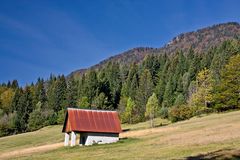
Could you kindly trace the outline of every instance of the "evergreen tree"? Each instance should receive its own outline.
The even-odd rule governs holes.
[[[35,87],[35,102],[36,100],[35,104],[38,104],[36,103],[41,102],[43,104],[45,104],[47,100],[46,92],[44,86],[44,80],[39,78],[38,79],[38,80]]]
[[[73,76],[70,76],[70,77],[67,83],[67,107],[76,107],[77,103],[77,93],[78,95],[77,91],[78,93],[77,88],[77,84]]]
[[[139,119],[139,120],[143,120],[145,111],[146,104],[148,99],[152,94],[154,87],[154,86],[151,75],[149,71],[150,70],[144,70],[140,77],[139,86],[137,93],[137,99],[136,104],[138,108],[136,108],[137,112],[136,114],[138,115]]]
[[[128,97],[132,97],[130,98],[135,99],[136,92],[138,84],[138,72],[136,64],[132,64],[130,69],[128,75],[126,82],[124,84],[121,92],[122,96]]]
[[[136,100],[136,96],[139,83],[139,79],[137,74],[134,74],[134,75],[131,82],[129,90],[129,97],[130,97],[134,100]]]
[[[190,65],[188,71],[190,75],[191,80],[195,80],[196,76],[196,72],[197,74],[200,68],[200,59],[199,55],[194,55],[194,56],[193,60],[190,61]]]
[[[15,89],[19,88],[19,85],[17,80],[13,80],[12,83],[11,87],[15,90]]]
[[[174,99],[174,86],[173,81],[171,76],[166,85],[165,91],[163,97],[163,107],[171,107],[173,105]]]
[[[240,107],[240,63],[240,55],[235,55],[237,56],[232,56],[227,64],[221,72],[221,80],[220,84],[216,87],[216,92],[214,96],[215,104],[215,108],[219,111]]]
[[[176,78],[177,82],[177,86],[176,90],[177,94],[180,93],[184,92],[183,91],[183,83],[182,76],[179,76],[178,81]]]
[[[156,56],[152,55],[147,55],[144,60],[143,63],[143,68],[148,70],[150,71],[153,82],[155,85],[157,82],[157,74],[159,70],[160,66],[159,61],[158,63],[158,58]]]
[[[78,99],[81,98],[82,96],[86,96],[85,93],[86,89],[85,82],[86,77],[85,79],[85,74],[83,74],[80,78],[78,82],[78,89],[77,87],[78,93],[77,97]]]
[[[190,81],[190,76],[189,72],[185,72],[183,75],[182,80],[182,89],[183,91],[182,92],[184,97],[186,98],[188,95],[188,90],[191,80]]]
[[[118,106],[118,111],[120,115],[121,121],[123,123],[127,122],[125,118],[125,112],[127,104],[128,98],[129,97],[124,97],[122,95],[119,103]]]
[[[97,93],[98,87],[98,82],[97,75],[95,71],[96,70],[91,69],[93,70],[91,70],[86,74],[86,78],[85,87],[86,87],[85,94],[88,98],[90,105],[92,104],[93,100]]]
[[[176,66],[175,65],[176,69],[175,74],[179,76],[183,75],[183,72],[184,74],[187,70],[187,63],[186,65],[187,61],[186,58],[184,57],[186,56],[184,56],[182,51],[176,53],[177,63],[175,64]]]
[[[17,88],[14,95],[11,106],[11,112],[13,112],[17,110],[18,108],[19,100],[21,96],[23,93],[23,92],[22,88]]]
[[[55,82],[53,82],[52,86],[50,87],[52,87],[50,91],[51,91],[50,94],[50,101],[49,105],[53,105],[50,107],[53,108],[54,112],[57,112],[67,107],[67,100],[66,102],[67,94],[67,86],[66,81],[64,75],[60,76],[59,76]]]
[[[50,109],[54,109],[52,110],[56,111],[55,106],[56,98],[55,94],[56,78],[55,76],[51,74],[50,77],[50,78],[47,83],[47,98],[48,108]]]
[[[24,91],[20,98],[19,99],[16,109],[17,117],[16,125],[19,132],[23,132],[26,131],[29,117],[31,112],[32,112],[34,107],[33,104],[33,98],[32,93],[29,86],[27,86]]]
[[[112,108],[115,109],[116,109],[120,99],[121,89],[122,86],[120,74],[120,69],[118,64],[116,63],[110,63],[108,64],[106,70],[107,68],[106,74],[107,80],[109,83],[110,90],[111,94],[111,100]]]
[[[177,106],[181,105],[185,103],[185,98],[183,94],[181,93],[180,92],[176,98],[175,102],[174,103],[175,106]]]
[[[105,110],[108,109],[108,110],[112,108],[108,108],[108,102],[107,98],[103,92],[102,92],[96,97],[95,98],[93,102],[93,105],[92,106],[96,109],[100,109],[104,110],[105,108]]]

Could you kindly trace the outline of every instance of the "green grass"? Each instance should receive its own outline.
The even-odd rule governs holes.
[[[62,127],[61,125],[54,125],[56,126],[51,126],[45,127],[39,130],[34,132],[30,132],[16,135],[4,137],[0,138],[0,153],[2,153],[16,150],[35,146],[39,146],[47,144],[51,144],[64,141],[63,140],[63,136],[64,136],[61,131]],[[136,130],[144,129],[149,128],[149,122],[141,122],[143,123],[133,124],[123,124],[122,127],[123,129]],[[160,125],[162,124],[164,125],[169,123],[169,121],[161,119],[162,118],[156,118],[155,121],[156,125]]]
[[[149,126],[149,122],[130,125],[123,125],[123,129],[129,129],[136,135],[119,141],[118,143],[102,145],[67,147],[61,147],[61,148],[43,153],[38,153],[31,155],[27,155],[15,158],[18,159],[35,159],[37,160],[48,159],[52,160],[57,159],[75,160],[80,159],[96,160],[105,159],[110,160],[119,159],[130,160],[147,159],[179,159],[202,154],[206,155],[215,153],[217,151],[221,151],[216,153],[219,158],[228,157],[233,158],[233,153],[238,155],[240,158],[240,111],[238,111],[220,114],[213,114],[202,117],[195,117],[189,120],[171,124],[169,122],[158,119],[154,122],[159,126],[161,124],[168,124],[168,125],[159,127],[154,129],[147,129]],[[32,145],[37,145],[44,144],[46,139],[50,143],[63,141],[63,136],[60,132],[60,126],[55,126],[42,129],[42,133],[46,133],[42,137],[40,130],[36,133],[40,139],[44,137],[44,140],[37,140],[32,137],[27,137],[34,134],[27,132],[28,136],[23,135],[29,139],[22,140],[22,147],[19,139],[20,135],[14,136],[6,137],[4,144],[1,137],[0,142],[1,151],[7,151],[14,150],[9,146],[8,142],[14,139],[17,140],[14,142],[10,142],[12,147],[16,149],[19,148],[29,147]],[[23,141],[33,141],[32,144],[27,144]],[[7,149],[3,149],[3,144],[7,145]],[[56,136],[52,136],[50,132],[54,132]]]
[[[62,126],[57,125],[55,126],[50,126],[46,127],[34,132],[30,132],[16,135],[4,137],[0,138],[0,153],[12,151],[19,149],[26,148],[34,146],[41,146],[41,145],[54,143],[61,142],[63,138],[63,133],[62,135],[61,130]]]
[[[150,122],[148,121],[144,122],[143,122],[135,124],[122,124],[122,129],[125,130],[130,130],[130,131],[134,130],[138,130],[150,128]],[[154,121],[155,126],[157,127],[164,126],[170,124],[170,121],[166,120],[167,119],[155,118]]]

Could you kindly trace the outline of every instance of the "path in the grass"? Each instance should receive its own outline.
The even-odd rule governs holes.
[[[0,152],[0,160],[5,159],[9,159],[13,157],[16,157],[25,155],[29,155],[33,153],[45,152],[48,151],[56,149],[63,146],[63,142],[59,143],[45,145],[34,147],[29,148],[21,149],[14,151],[8,152],[1,154]]]

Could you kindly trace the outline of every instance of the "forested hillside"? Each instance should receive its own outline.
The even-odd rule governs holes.
[[[88,69],[74,72],[67,77],[63,75],[56,76],[52,75],[46,80],[39,78],[36,84],[33,84],[22,87],[18,86],[18,82],[15,80],[0,85],[0,136],[35,130],[47,125],[62,123],[64,118],[64,113],[67,107],[74,107],[94,109],[118,110],[123,123],[135,123],[159,116],[163,118],[168,118],[173,122],[190,118],[190,117],[204,113],[225,111],[231,109],[239,109],[240,105],[240,30],[239,24],[235,23],[227,23],[184,34],[179,37],[174,39],[171,43],[162,48],[157,49],[149,48],[137,48],[112,58]]]

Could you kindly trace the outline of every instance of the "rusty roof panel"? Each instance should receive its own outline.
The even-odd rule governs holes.
[[[66,117],[65,118],[65,122],[63,128],[63,132],[69,132],[73,131],[84,132],[95,132],[114,133],[119,133],[122,131],[118,114],[116,111],[107,111],[93,110],[75,109],[69,108],[67,111]]]

